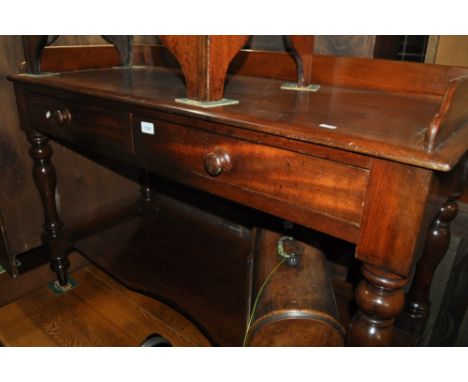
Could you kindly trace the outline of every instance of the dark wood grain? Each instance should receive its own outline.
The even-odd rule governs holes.
[[[10,86],[1,81],[0,86],[0,97],[3,106],[2,121],[2,128],[0,132],[0,174],[2,181],[0,196],[0,207],[4,214],[4,225],[8,238],[12,257],[13,256],[41,244],[40,234],[42,222],[42,210],[31,174],[31,159],[27,153],[29,145],[22,132],[19,128],[18,113],[8,112],[15,109],[15,96]],[[22,41],[21,36],[0,36],[0,71],[3,76],[17,71],[19,62],[23,59]]]
[[[79,46],[52,46],[48,47],[43,50],[41,67],[44,72],[52,72],[69,71],[98,68],[107,68],[120,65],[119,55],[116,49],[110,45],[83,45]],[[139,52],[146,47],[135,47],[134,56],[139,57]],[[137,62],[141,63],[141,58]],[[158,46],[159,50],[162,48]]]
[[[208,102],[222,100],[224,93],[224,84],[228,66],[233,58],[247,41],[248,36],[229,36],[214,35],[210,36],[161,36],[161,41],[177,59],[181,67],[184,74],[187,90],[187,97],[195,100]]]
[[[43,238],[49,247],[51,260],[51,267],[57,274],[60,285],[67,285],[67,270],[69,267],[69,262],[67,258],[69,247],[68,238],[63,226],[63,223],[58,214],[55,197],[56,185],[56,172],[51,162],[52,150],[48,143],[48,139],[45,135],[32,131],[28,131],[27,138],[31,145],[30,154],[33,161],[33,178],[40,195],[44,212]]]
[[[84,146],[95,144],[103,140],[108,146],[129,152],[133,151],[131,136],[130,119],[129,114],[117,109],[104,111],[102,108],[91,105],[87,103],[67,102],[60,99],[29,93],[25,95],[25,101],[28,107],[31,111],[28,115],[28,124],[42,131],[59,130],[61,135],[65,136],[72,136],[77,140],[81,141]]]
[[[137,106],[161,109],[182,115],[240,127],[264,133],[338,148],[444,171],[449,171],[465,152],[465,139],[468,135],[468,127],[461,128],[429,154],[424,145],[424,137],[432,119],[437,112],[442,99],[431,97],[419,97],[409,95],[335,87],[322,86],[320,92],[304,94],[282,91],[280,81],[248,77],[237,77],[228,82],[226,96],[241,101],[239,105],[207,111],[175,103],[173,99],[184,96],[184,85],[177,73],[162,69],[148,68],[135,70],[119,69],[66,73],[39,79],[26,76],[10,76],[12,80],[33,85],[39,81],[42,86],[47,85],[56,89],[66,90],[87,96],[99,96]],[[323,128],[320,124],[336,126],[336,130]],[[359,112],[354,107],[354,103],[360,103]],[[372,129],[364,128],[368,124],[372,124]]]
[[[427,94],[442,96],[446,90],[450,80],[467,74],[467,68],[461,67],[392,61],[393,60],[372,59],[357,57],[342,57],[330,56],[315,54],[311,82],[323,85],[330,85],[395,92]],[[243,51],[233,60],[230,69],[231,73],[287,80],[296,80],[296,67],[293,55],[281,52]],[[426,81],[429,76],[432,81]]]
[[[359,223],[367,178],[366,170],[291,152],[260,145],[250,142],[164,122],[150,117],[135,115],[133,119],[135,154],[146,159],[148,164],[155,171],[179,180],[183,182],[232,199],[265,211],[275,211],[279,215],[328,232],[351,241],[355,241],[356,228]],[[214,176],[206,171],[206,155],[220,147],[230,158],[231,167]],[[158,132],[152,137],[139,131],[141,121],[153,122]],[[310,174],[305,180],[302,173]],[[291,169],[301,169],[293,173]],[[297,210],[298,203],[302,209]],[[281,162],[274,159],[282,158]],[[333,199],[326,196],[333,195]]]
[[[3,105],[2,126],[0,133],[0,175],[2,182],[0,197],[0,208],[4,213],[4,220],[12,257],[25,253],[41,244],[41,228],[43,221],[43,210],[31,174],[31,159],[28,154],[28,143],[19,127],[18,113],[15,112],[15,94],[9,83],[3,81],[0,85],[0,99]],[[108,211],[123,203],[133,200],[138,192],[138,184],[103,165],[84,157],[63,146],[51,141],[49,143],[54,152],[54,164],[58,178],[56,197],[60,214],[63,220],[68,223],[84,220]],[[21,36],[0,36],[0,72],[2,76],[17,72],[19,63],[24,60]],[[71,44],[88,43],[91,39],[81,36],[72,36],[66,41]],[[101,56],[95,52],[85,57],[93,61],[101,61]],[[15,288],[22,290],[19,286],[1,283],[0,288]],[[119,65],[118,56],[113,47],[109,46],[116,58],[113,66]],[[59,65],[68,60],[63,56],[54,58]],[[48,61],[43,54],[48,47],[43,50],[41,65]],[[52,45],[50,49],[61,49]],[[36,281],[44,276],[42,272]],[[49,70],[41,66],[42,71]]]
[[[361,58],[357,57],[340,57],[315,54],[311,81],[324,85],[330,85],[368,89],[433,95],[442,96],[451,80],[467,74],[467,68],[462,67],[394,61],[390,60]],[[56,47],[52,46],[44,49],[43,54],[42,67],[44,71],[53,72],[97,68],[104,68],[118,65],[119,61],[118,55],[113,47],[101,46],[82,46]],[[294,57],[291,53],[241,50],[229,66],[229,73],[270,78],[293,81],[297,79],[297,70]],[[136,45],[134,51],[134,65],[141,65],[179,67],[177,60],[164,47],[157,45]],[[426,81],[429,76],[432,81]]]
[[[133,218],[121,224],[77,241],[74,245],[94,262],[113,274],[126,286],[139,292],[144,292],[169,304],[191,319],[214,344],[232,346],[241,346],[245,322],[245,298],[246,260],[249,250],[249,240],[241,238],[235,233],[170,205],[160,202],[158,212]]]
[[[427,170],[389,162],[385,162],[376,160],[373,164],[369,176],[369,180],[361,225],[360,238],[356,250],[356,256],[359,260],[373,264],[383,266],[388,270],[404,276],[409,276],[413,263],[413,255],[418,249],[422,248],[423,240],[427,227],[424,227],[425,209],[432,186],[432,174]],[[374,223],[378,221],[378,226]]]
[[[426,170],[393,163],[375,161],[371,168],[361,227],[361,234],[356,249],[356,257],[365,263],[362,268],[364,278],[355,291],[357,303],[360,309],[352,321],[348,335],[348,342],[354,345],[361,344],[389,346],[392,342],[394,320],[403,309],[404,297],[402,289],[407,282],[410,275],[415,257],[422,250],[428,219],[431,219],[433,207],[430,202],[440,186],[431,173]],[[417,295],[410,304],[414,309],[410,312],[416,322],[420,313],[425,314],[430,283],[431,273],[447,248],[447,231],[439,229],[454,218],[453,206],[444,209],[435,232],[429,236],[429,242],[421,266],[416,272],[413,294]],[[463,163],[456,170],[446,176],[455,178],[461,168],[463,173],[464,167]],[[447,187],[453,181],[449,179],[440,183]]]
[[[170,179],[312,227],[356,243],[356,257],[362,261],[363,279],[355,293],[359,311],[352,322],[348,337],[348,344],[388,345],[392,342],[393,324],[403,305],[403,290],[423,241],[426,230],[452,186],[453,173],[467,149],[468,128],[463,124],[464,81],[458,91],[452,94],[448,82],[453,73],[466,73],[465,69],[418,66],[374,60],[315,56],[310,77],[322,86],[317,93],[291,94],[280,89],[281,79],[267,78],[272,75],[287,75],[287,55],[246,55],[243,63],[236,62],[231,69],[250,76],[237,75],[228,78],[224,96],[241,101],[239,105],[208,110],[176,103],[174,99],[186,96],[186,87],[179,70],[152,67],[117,68],[63,73],[39,77],[19,75],[9,77],[15,84],[23,129],[30,132],[36,124],[38,129],[71,146],[119,159],[124,162],[151,170]],[[142,263],[155,254],[142,243],[178,234],[175,225],[170,232],[162,231],[159,238],[148,232],[144,220],[135,217],[127,223],[111,228],[88,240],[85,250],[94,255],[101,253],[104,266],[112,267],[118,257],[119,264],[113,270],[128,277],[131,266],[123,252],[141,253]],[[100,110],[105,117],[113,109],[132,119],[131,135],[121,138],[131,150],[104,142],[112,130],[98,115],[84,111],[74,130],[67,130],[67,123],[73,124],[74,115],[61,108],[53,124],[32,123],[27,116],[30,112],[39,116],[46,103],[28,106],[26,101],[28,93],[35,93],[39,99],[57,99],[69,105],[87,105]],[[430,151],[425,142],[434,117],[443,105],[449,110],[435,147]],[[171,279],[156,288],[165,298],[193,302],[195,296],[168,286]],[[178,261],[180,254],[187,254],[187,246],[172,240],[160,254],[163,261]],[[193,273],[186,274],[180,266],[176,274],[161,273],[159,277],[185,281],[192,280]],[[207,58],[202,46],[188,53],[188,41],[181,49],[192,58],[191,69],[195,58]],[[133,274],[137,279],[128,281],[136,288],[145,288],[140,282],[152,279],[143,272]],[[239,322],[221,330],[216,335],[234,338]],[[88,125],[92,126],[93,142],[89,146],[79,137]],[[149,47],[139,59],[163,63]],[[144,121],[154,123],[154,134],[143,134],[140,124]],[[196,269],[198,259],[184,257],[184,264]],[[185,305],[184,310],[197,317],[207,314]],[[174,219],[176,214],[167,211],[154,217]],[[253,63],[258,64],[265,58],[265,69],[248,67]],[[224,237],[224,251],[229,247],[229,238]],[[187,224],[203,231],[203,224]],[[198,231],[192,239],[199,240],[204,236]],[[350,200],[344,197],[350,192],[357,197]],[[164,223],[159,229],[168,229],[172,224]],[[197,246],[188,244],[189,251]],[[222,317],[222,309],[215,316]]]

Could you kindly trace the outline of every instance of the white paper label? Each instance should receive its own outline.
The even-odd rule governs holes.
[[[145,134],[154,135],[155,133],[155,131],[154,124],[150,122],[141,121],[141,132]]]
[[[320,127],[330,129],[336,129],[337,127],[337,126],[326,124],[323,123],[319,125]]]

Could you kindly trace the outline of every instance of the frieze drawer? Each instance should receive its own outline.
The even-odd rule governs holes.
[[[25,93],[27,110],[27,116],[30,127],[90,149],[95,145],[102,145],[128,152],[133,152],[129,113],[121,110],[94,106],[74,101],[69,101],[33,93]]]
[[[296,152],[269,146],[200,129],[171,123],[142,116],[132,116],[135,154],[150,164],[151,168],[180,181],[204,188],[211,192],[227,196],[231,187],[244,191],[246,196],[265,195],[273,202],[285,203],[294,208],[301,206],[302,210],[308,210],[341,221],[351,222],[351,225],[359,226],[368,174],[368,170]],[[246,199],[238,200],[246,204]]]

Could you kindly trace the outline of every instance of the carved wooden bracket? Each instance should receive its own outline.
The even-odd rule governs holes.
[[[53,43],[59,36],[37,35],[28,35],[22,37],[25,61],[21,66],[19,71],[33,74],[37,74],[41,73],[40,64],[41,55],[43,48]]]
[[[159,37],[165,46],[177,59],[181,67],[185,78],[187,89],[187,98],[190,100],[206,103],[221,101],[224,95],[224,87],[228,66],[234,57],[247,41],[248,36],[217,35],[191,36],[179,36],[168,35]]]
[[[125,35],[101,35],[105,40],[115,46],[119,54],[121,65],[126,67],[131,66],[132,62],[133,50],[133,36]]]
[[[60,36],[38,35],[28,35],[23,37],[23,46],[25,58],[25,62],[20,65],[20,73],[41,74],[41,69],[40,62],[43,49],[47,46],[51,45]],[[133,36],[121,35],[107,35],[102,36],[106,41],[114,45],[119,55],[122,66],[130,66],[131,64],[133,52]]]

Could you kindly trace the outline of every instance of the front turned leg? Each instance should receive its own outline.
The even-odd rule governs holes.
[[[57,275],[59,283],[62,287],[67,284],[67,270],[69,266],[69,262],[67,258],[69,246],[68,239],[63,229],[63,223],[60,219],[58,213],[55,200],[56,180],[56,172],[51,162],[52,150],[48,143],[48,138],[44,135],[38,132],[27,132],[27,139],[31,145],[29,153],[33,161],[33,178],[41,198],[44,211],[43,240],[49,247],[51,268]]]
[[[404,295],[403,288],[407,282],[407,279],[368,264],[363,264],[361,270],[364,279],[359,284],[355,292],[356,301],[359,309],[352,321],[348,330],[347,337],[347,345],[352,346],[391,346],[393,339],[393,328],[395,319],[403,309],[404,303]]]

